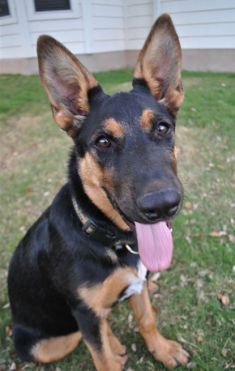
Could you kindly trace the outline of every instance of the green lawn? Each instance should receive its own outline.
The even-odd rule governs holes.
[[[161,274],[157,281],[158,291],[151,296],[154,304],[161,308],[159,319],[159,327],[164,334],[181,342],[192,355],[188,369],[217,371],[222,370],[230,370],[235,368],[235,341],[234,337],[235,313],[234,293],[235,289],[235,169],[234,164],[235,122],[235,74],[191,73],[186,72],[184,76],[186,99],[178,118],[177,137],[179,172],[185,188],[185,203],[181,214],[174,222],[175,247],[173,264],[169,270]],[[89,371],[93,370],[90,356],[83,344],[72,354],[62,361],[49,366],[26,364],[22,365],[16,357],[12,346],[10,313],[6,289],[7,269],[10,257],[20,239],[27,229],[47,206],[65,180],[67,156],[71,143],[68,137],[53,123],[48,104],[37,77],[1,75],[0,80],[1,97],[0,102],[0,168],[0,198],[1,202],[0,217],[0,352],[0,370],[16,369],[21,370],[80,370]],[[129,360],[126,369],[136,371],[163,370],[163,367],[155,362],[145,349],[127,305],[123,303],[114,309],[111,320],[114,331],[128,347]],[[108,92],[126,90],[130,88],[131,73],[127,70],[113,72],[101,73],[96,76]]]

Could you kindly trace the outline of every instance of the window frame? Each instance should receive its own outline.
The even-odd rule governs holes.
[[[0,26],[3,25],[8,25],[17,23],[17,18],[14,4],[13,0],[6,0],[8,1],[8,5],[9,11],[10,14],[2,17],[0,17]]]
[[[8,0],[5,0],[5,5],[6,3],[9,13],[9,14],[6,14],[0,15],[0,19],[10,15],[10,12],[9,4]],[[0,1],[1,3],[1,0]]]
[[[27,0],[25,4],[27,10],[28,20],[32,21],[35,20],[41,20],[62,19],[69,19],[76,18],[81,15],[80,5],[77,0],[70,0],[70,3],[71,9],[65,10],[58,10],[40,11],[36,11],[35,7],[34,0]]]
[[[64,9],[63,8],[61,9],[48,9],[40,10],[36,10],[36,2],[39,3],[38,6],[40,3],[41,0],[37,1],[39,0],[33,0],[34,6],[36,12],[54,11],[61,11],[70,10],[71,8],[71,1],[69,0],[65,0],[65,1],[69,7]],[[51,2],[56,4],[58,0],[54,1],[56,0],[54,0]],[[50,3],[50,0],[49,1]]]

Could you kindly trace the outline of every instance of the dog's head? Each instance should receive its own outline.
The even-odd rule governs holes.
[[[176,114],[183,101],[183,92],[181,78],[181,50],[179,40],[169,15],[163,15],[155,22],[140,54],[134,71],[133,88],[129,93],[117,93],[112,96],[106,95],[92,74],[61,44],[49,36],[40,37],[38,43],[38,51],[40,76],[50,101],[54,118],[58,125],[74,139],[78,162],[78,170],[85,191],[94,204],[99,208],[120,227],[125,229],[128,221],[148,224],[168,219],[175,215],[180,208],[182,196],[182,186],[177,177],[176,160],[174,143],[175,137],[175,120]]]

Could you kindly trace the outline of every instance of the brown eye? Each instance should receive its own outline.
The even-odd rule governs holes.
[[[156,130],[156,131],[159,136],[163,136],[167,134],[170,130],[170,126],[169,124],[164,122],[161,122],[157,125]]]
[[[111,147],[111,141],[108,137],[104,136],[100,136],[96,141],[95,143],[97,147],[102,148],[107,148]]]

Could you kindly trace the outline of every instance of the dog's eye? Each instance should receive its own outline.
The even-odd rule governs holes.
[[[111,140],[107,137],[103,135],[103,136],[98,137],[95,142],[96,146],[102,148],[107,148],[111,147]]]
[[[161,136],[165,136],[170,130],[170,125],[168,123],[164,122],[159,122],[161,123],[158,123],[156,127],[156,131],[157,135]]]

